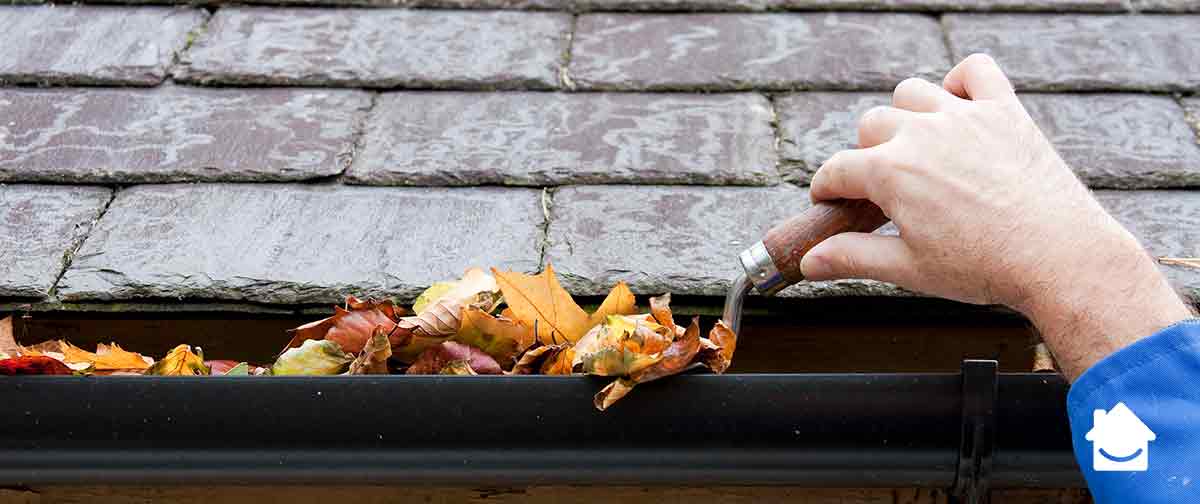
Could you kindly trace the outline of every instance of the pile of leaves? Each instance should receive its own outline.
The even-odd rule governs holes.
[[[670,309],[670,293],[649,299],[648,313],[639,311],[635,297],[624,282],[617,284],[594,313],[586,313],[559,283],[551,265],[537,275],[492,270],[490,274],[478,268],[468,269],[460,280],[435,283],[418,297],[409,311],[389,301],[361,300],[352,296],[329,317],[290,330],[291,340],[270,366],[254,366],[244,362],[205,361],[202,350],[181,344],[158,361],[113,345],[101,345],[92,353],[62,341],[50,341],[27,347],[17,345],[11,335],[11,319],[0,324],[0,375],[27,374],[265,375],[426,374],[457,375],[588,374],[615,378],[594,397],[595,406],[603,411],[630,392],[638,384],[679,373],[692,366],[705,366],[719,374],[729,367],[736,345],[736,335],[720,321],[702,338],[698,317],[685,326],[676,324]]]

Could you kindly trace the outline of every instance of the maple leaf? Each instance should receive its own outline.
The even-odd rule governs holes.
[[[73,371],[60,361],[51,357],[38,355],[40,356],[24,356],[8,358],[0,360],[0,375],[72,375]]]
[[[710,332],[708,338],[701,340],[702,349],[700,353],[700,359],[713,371],[718,374],[724,373],[731,364],[733,355],[736,348],[737,336],[722,320],[718,320]]]
[[[483,310],[473,306],[468,306],[462,312],[461,326],[451,340],[473,346],[485,352],[496,360],[503,368],[509,368],[515,363],[515,357],[535,343],[536,339],[533,329],[513,320],[495,317]]]
[[[348,373],[352,375],[367,374],[388,374],[387,360],[392,356],[391,346],[384,328],[380,326],[375,329],[372,336],[358,356],[350,365]]]
[[[499,374],[503,373],[498,363],[490,356],[481,350],[471,346],[451,341],[446,341],[425,350],[406,372],[406,374],[440,374],[447,365],[456,361],[465,361],[476,374]]]
[[[302,343],[300,347],[289,349],[279,356],[271,367],[272,375],[332,375],[341,374],[355,358],[343,351],[339,344],[331,340],[307,340]]]
[[[598,309],[589,318],[589,330],[597,325],[602,324],[609,315],[631,315],[636,313],[636,301],[634,295],[624,281],[619,281],[610,291]]]
[[[590,328],[588,315],[559,284],[551,264],[547,264],[545,271],[536,275],[528,275],[516,272],[502,272],[494,268],[492,270],[505,300],[512,312],[514,318],[527,326],[536,328],[538,340],[544,344],[555,344],[561,341],[574,342],[580,339]]]
[[[574,350],[573,368],[587,374],[606,376],[623,376],[637,372],[658,362],[662,357],[661,352],[667,348],[673,340],[673,335],[667,333],[667,328],[644,317],[611,315],[604,324],[595,327],[576,343]]]
[[[346,300],[346,308],[335,307],[335,314],[328,318],[302,325],[288,331],[292,337],[284,349],[297,348],[306,340],[330,340],[336,342],[343,351],[357,353],[361,351],[377,326],[383,326],[390,331],[396,324],[396,320],[401,311],[389,300],[380,301],[368,300],[364,301],[349,295]]]
[[[205,365],[202,351],[198,346],[194,353],[189,345],[181,344],[172,349],[164,358],[156,362],[145,370],[144,374],[149,375],[172,376],[184,376],[207,375],[211,374],[210,368]]]

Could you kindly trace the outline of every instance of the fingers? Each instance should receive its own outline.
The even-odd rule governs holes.
[[[879,152],[883,145],[869,148],[840,151],[824,163],[813,176],[810,185],[810,196],[815,201],[838,199],[870,199],[874,191],[876,163],[880,157]]]
[[[892,105],[897,108],[917,112],[924,112],[929,113],[938,112],[955,105],[962,100],[941,87],[935,84],[920,78],[909,78],[897,85],[893,94]]]
[[[867,111],[861,118],[859,122],[858,137],[859,148],[865,148],[874,147],[887,141],[894,137],[896,133],[906,120],[910,119],[914,113],[909,111],[891,107],[879,106]]]
[[[992,100],[1003,101],[1015,99],[1015,93],[1008,79],[995,61],[988,55],[977,53],[966,58],[952,69],[944,79],[943,84],[946,90],[960,97],[975,100]]]
[[[912,282],[916,278],[912,252],[900,237],[866,233],[842,233],[829,238],[815,246],[802,258],[801,269],[805,279],[817,281],[852,278],[857,279],[870,279],[893,283],[914,288]]]

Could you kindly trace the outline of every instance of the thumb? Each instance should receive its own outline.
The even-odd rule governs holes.
[[[857,279],[872,279],[906,286],[915,277],[913,273],[914,263],[911,251],[901,238],[876,234],[849,232],[832,236],[814,247],[801,259],[801,270],[806,279],[816,281],[853,278]]]

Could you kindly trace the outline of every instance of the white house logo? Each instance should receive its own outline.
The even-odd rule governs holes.
[[[1149,463],[1149,442],[1156,440],[1156,434],[1147,426],[1123,402],[1116,405],[1108,411],[1101,409],[1094,410],[1094,426],[1084,438],[1093,444],[1093,467],[1095,471],[1147,471]]]

